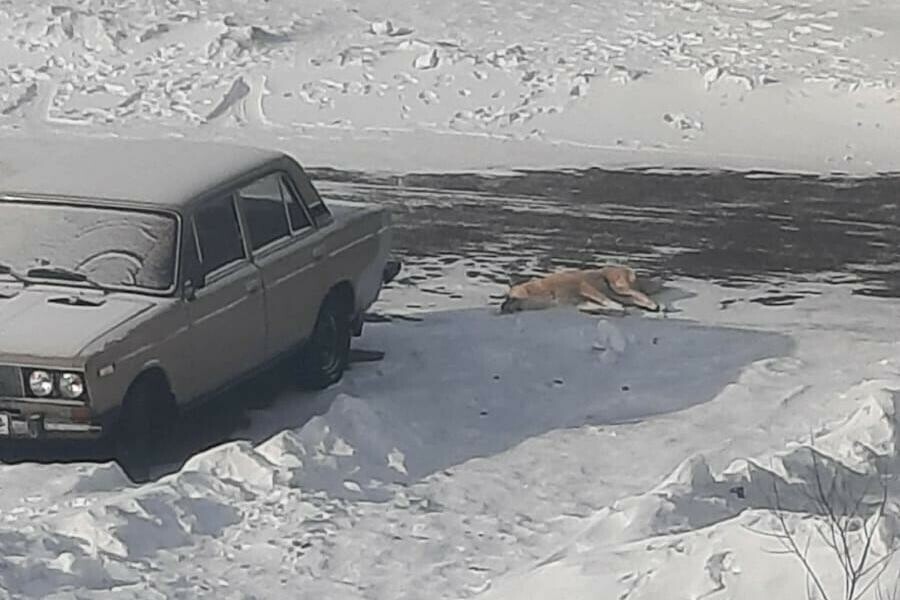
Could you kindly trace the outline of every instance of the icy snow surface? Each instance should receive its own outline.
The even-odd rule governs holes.
[[[812,0],[787,4],[768,0],[603,0],[576,2],[503,0],[329,1],[210,2],[186,0],[175,3],[91,0],[57,3],[4,0],[0,10],[0,127],[146,136],[167,135],[235,140],[288,149],[309,165],[395,171],[572,166],[700,166],[862,173],[897,170],[896,80],[900,7],[887,0]]]

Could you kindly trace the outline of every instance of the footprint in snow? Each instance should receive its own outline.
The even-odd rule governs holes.
[[[233,83],[220,102],[216,106],[207,116],[204,121],[209,122],[223,115],[230,109],[236,105],[248,95],[250,91],[249,85],[244,81],[243,77],[239,77]]]
[[[420,70],[427,70],[436,68],[440,65],[440,60],[437,49],[433,49],[429,52],[419,56],[413,61],[413,67]]]
[[[703,123],[684,114],[679,113],[677,114],[667,113],[663,115],[663,121],[665,122],[675,129],[683,131],[688,130],[703,130]]]
[[[428,105],[438,103],[439,99],[438,95],[434,92],[430,90],[423,90],[418,94],[418,98],[424,103]]]
[[[38,85],[35,83],[31,83],[19,96],[0,111],[0,114],[6,116],[26,106],[38,97]]]
[[[572,87],[569,94],[572,97],[576,98],[581,97],[585,95],[587,91],[587,85],[579,84]]]
[[[349,480],[343,481],[343,487],[348,490],[358,493],[362,493],[362,489],[360,485],[356,482]]]
[[[697,598],[706,598],[726,589],[724,578],[727,573],[734,572],[731,566],[731,551],[725,551],[711,555],[707,560],[705,566],[708,575],[715,587]]]
[[[376,35],[383,36],[396,37],[405,36],[413,33],[413,29],[406,27],[397,27],[389,20],[383,20],[370,23],[369,28],[369,33]]]

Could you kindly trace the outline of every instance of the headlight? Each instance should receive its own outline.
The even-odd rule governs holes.
[[[76,399],[83,395],[85,388],[83,379],[79,374],[71,373],[62,373],[59,378],[59,391],[65,398]]]
[[[54,389],[52,376],[49,372],[41,370],[35,370],[30,373],[29,378],[29,386],[32,393],[37,397],[46,397],[51,395]]]

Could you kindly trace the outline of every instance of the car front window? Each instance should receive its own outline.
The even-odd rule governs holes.
[[[94,206],[15,201],[0,201],[0,262],[21,273],[41,267],[50,267],[78,272],[98,284],[114,288],[134,288],[138,290],[163,291],[171,288],[174,281],[177,222],[173,216],[161,213]],[[75,285],[79,282],[54,280],[56,284]]]

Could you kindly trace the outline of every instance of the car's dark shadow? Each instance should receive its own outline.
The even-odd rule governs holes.
[[[413,482],[469,460],[500,454],[535,436],[564,428],[632,422],[682,410],[712,400],[754,363],[761,376],[780,367],[764,359],[777,361],[793,352],[793,340],[778,333],[704,325],[682,320],[634,316],[604,320],[563,309],[501,316],[489,308],[428,313],[421,322],[370,323],[360,346],[387,350],[383,362],[355,366],[341,384],[316,398],[318,419],[311,419],[310,398],[285,392],[266,410],[250,413],[252,423],[237,435],[255,444],[266,457],[296,451],[304,466],[293,470],[292,480],[305,489],[323,489],[334,495],[348,495],[347,485],[364,487],[371,481]],[[374,489],[365,497],[380,497]]]
[[[600,319],[564,309],[500,316],[493,309],[431,312],[420,322],[402,321],[371,323],[355,347],[387,351],[384,361],[354,364],[340,384],[320,393],[301,392],[292,381],[291,365],[279,366],[184,415],[153,473],[156,478],[179,469],[191,456],[231,440],[247,440],[256,445],[285,433],[312,455],[336,445],[352,450],[321,463],[309,462],[293,477],[305,487],[343,494],[346,474],[355,473],[355,480],[383,478],[410,482],[471,459],[501,453],[532,437],[561,428],[630,422],[708,402],[739,377],[742,370],[758,360],[788,355],[794,347],[789,337],[773,333],[704,325],[678,320],[635,317]],[[77,453],[65,447],[47,447],[3,460],[108,460],[108,455]],[[405,474],[389,469],[387,455],[397,450],[403,457]]]

